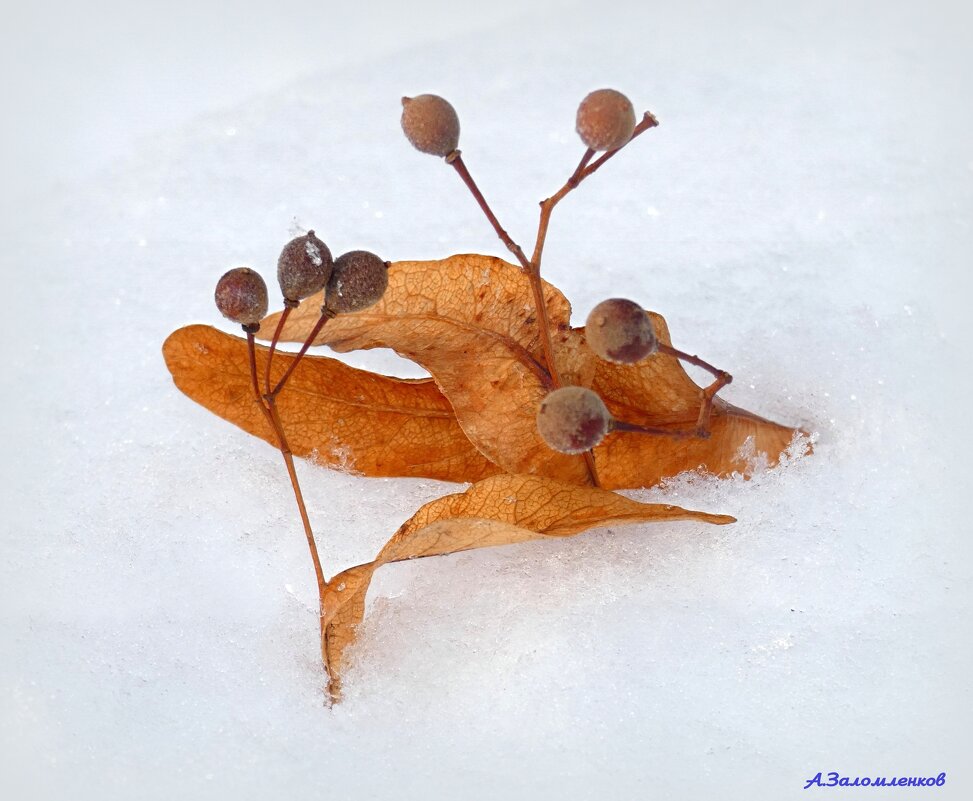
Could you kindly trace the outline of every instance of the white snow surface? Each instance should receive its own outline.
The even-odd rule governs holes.
[[[973,165],[969,16],[959,5],[749,3],[567,7],[336,67],[275,88],[143,141],[136,152],[49,193],[13,221],[3,249],[6,310],[0,563],[0,797],[14,799],[800,798],[831,793],[803,785],[819,771],[859,777],[948,776],[940,789],[843,790],[845,796],[970,798],[970,553],[967,392]],[[340,706],[323,707],[312,567],[279,453],[187,400],[172,384],[159,350],[169,331],[195,321],[235,330],[213,308],[212,286],[226,268],[248,263],[273,282],[277,252],[299,227],[314,228],[335,254],[364,247],[392,260],[505,252],[451,169],[411,149],[398,128],[400,95],[434,91],[452,100],[461,117],[463,155],[507,229],[531,245],[539,200],[558,188],[582,152],[572,125],[578,99],[599,86],[616,86],[662,121],[556,209],[543,269],[574,303],[576,324],[603,297],[629,296],[666,315],[675,344],[733,372],[728,401],[815,433],[815,452],[745,481],[689,474],[631,496],[735,515],[726,528],[687,523],[601,528],[574,538],[480,551],[382,568],[374,582]],[[368,559],[421,504],[462,487],[432,481],[360,478],[301,463],[298,468],[328,574]],[[390,354],[343,356],[354,364],[416,376],[422,371]]]

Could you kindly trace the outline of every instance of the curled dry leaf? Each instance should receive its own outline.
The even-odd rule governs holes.
[[[389,271],[389,286],[383,301],[366,311],[338,317],[325,325],[316,341],[340,351],[386,346],[426,367],[452,406],[459,424],[475,447],[507,473],[542,475],[575,484],[585,484],[589,477],[582,458],[552,451],[536,431],[535,412],[552,385],[542,362],[528,279],[520,269],[498,258],[465,254],[438,261],[393,263]],[[717,398],[711,421],[709,439],[677,439],[628,433],[612,433],[594,453],[601,485],[607,489],[647,486],[684,471],[700,468],[721,476],[747,468],[742,449],[749,441],[774,464],[798,432],[734,407]],[[632,366],[603,362],[585,345],[583,329],[569,329],[570,306],[558,289],[545,285],[559,371],[565,381],[596,390],[619,420],[682,431],[693,426],[699,410],[700,390],[675,357],[657,353]],[[321,297],[313,296],[292,313],[283,330],[284,339],[303,341],[317,320]],[[663,318],[651,314],[660,343],[672,344]],[[260,335],[267,337],[277,324],[277,314],[263,320]]]
[[[653,521],[693,520],[716,524],[735,522],[730,516],[693,511],[670,505],[641,503],[604,490],[567,484],[544,477],[506,474],[484,479],[464,492],[441,497],[423,506],[398,530],[373,561],[341,572],[329,581],[322,604],[324,652],[334,698],[339,692],[343,653],[355,636],[356,627],[364,617],[366,594],[373,574],[383,564],[410,559],[447,554],[465,550],[523,542],[539,538],[569,536],[596,526]]]
[[[626,432],[611,433],[593,452],[602,487],[618,489],[652,485],[686,470],[701,469],[719,476],[748,469],[748,453],[765,453],[773,464],[800,432],[733,406],[716,397],[709,424],[710,438],[672,439]],[[576,381],[597,391],[615,418],[640,425],[682,431],[694,429],[700,405],[700,387],[689,377],[678,358],[658,352],[633,365],[611,363],[598,358],[584,343],[584,332],[583,328],[562,332],[555,347],[562,373],[573,375]],[[668,328],[662,316],[649,311],[658,342],[672,346]]]
[[[328,466],[372,476],[406,476],[435,478],[448,481],[475,481],[500,471],[474,449],[458,425],[450,405],[431,380],[409,380],[386,377],[350,367],[334,359],[310,356],[303,358],[277,401],[292,451],[299,456],[313,455]],[[191,325],[173,332],[162,347],[166,363],[178,388],[207,409],[277,447],[277,442],[254,398],[248,362],[246,341],[204,325]],[[271,370],[274,382],[283,374],[295,356],[278,351]],[[263,375],[268,350],[257,348],[258,375]]]
[[[545,394],[554,387],[541,362],[540,337],[527,275],[499,258],[474,255],[460,255],[438,261],[392,263],[388,272],[389,284],[382,300],[365,311],[336,317],[325,325],[315,341],[339,351],[387,347],[425,367],[451,403],[460,426],[477,449],[506,472],[548,475],[579,484],[587,482],[588,473],[583,458],[554,452],[543,443],[536,429],[534,414]],[[281,339],[304,342],[319,317],[321,295],[309,297],[288,317]],[[544,288],[552,327],[567,327],[571,309],[565,297],[549,284]],[[258,336],[269,339],[278,323],[277,314],[264,319]]]

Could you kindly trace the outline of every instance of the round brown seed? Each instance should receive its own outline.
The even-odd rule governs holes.
[[[331,275],[333,264],[332,254],[324,242],[317,237],[312,229],[305,235],[293,239],[284,246],[278,260],[277,270],[278,280],[283,297],[287,300],[294,302],[301,300],[323,289]]]
[[[216,306],[224,317],[246,326],[258,324],[268,311],[268,296],[266,284],[258,272],[246,267],[231,269],[219,279],[215,292]]]
[[[657,350],[658,344],[650,318],[638,304],[626,299],[613,298],[599,303],[590,313],[586,322],[585,332],[588,345],[601,358],[612,362],[630,364],[641,360]]]
[[[611,420],[611,415],[600,397],[590,389],[569,385],[556,390],[547,395],[541,405],[536,418],[538,431],[549,447],[562,453],[575,454],[587,451],[598,445],[609,431]]]
[[[401,123],[405,135],[415,148],[425,153],[445,157],[457,149],[460,130],[459,119],[453,106],[443,98],[432,94],[423,94],[412,98],[402,97],[403,109]]]
[[[349,313],[359,311],[369,307],[381,299],[388,284],[388,264],[373,253],[359,250],[342,254],[334,263],[334,267],[327,285],[325,307],[335,313]]]
[[[579,106],[576,119],[576,130],[587,147],[595,151],[608,151],[617,149],[627,143],[633,134],[636,124],[634,108],[628,98],[623,94],[612,89],[601,89],[592,92],[586,96]]]

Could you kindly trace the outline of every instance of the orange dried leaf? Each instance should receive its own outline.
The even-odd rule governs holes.
[[[443,497],[424,505],[395,534],[373,561],[341,572],[329,582],[322,606],[325,642],[324,651],[334,696],[339,691],[343,652],[354,639],[356,628],[364,616],[366,594],[373,574],[382,564],[549,537],[571,536],[594,526],[652,521],[693,520],[717,524],[735,522],[733,517],[688,510],[669,505],[641,503],[604,490],[566,484],[543,477],[519,475],[499,475],[479,482],[464,492]]]
[[[500,471],[474,449],[458,425],[450,405],[431,380],[396,379],[356,369],[330,358],[305,356],[276,400],[292,451],[299,456],[312,456],[331,467],[372,476],[413,476],[460,482],[481,479]],[[254,397],[250,375],[246,341],[207,326],[195,325],[176,330],[162,347],[166,363],[178,388],[207,409],[277,447],[277,441]],[[272,371],[274,382],[282,375],[295,356],[277,352]],[[264,376],[267,348],[257,348],[258,376]]]
[[[543,365],[528,278],[518,267],[490,256],[462,255],[439,261],[394,263],[389,270],[389,287],[383,300],[373,308],[329,321],[317,339],[340,351],[387,346],[427,368],[453,407],[460,426],[478,450],[508,473],[542,475],[575,484],[586,484],[589,476],[581,457],[564,455],[551,450],[538,436],[534,414],[552,385]],[[711,419],[709,439],[681,439],[613,432],[594,452],[599,478],[605,489],[647,486],[684,471],[703,469],[720,476],[747,469],[744,452],[764,453],[772,465],[799,432],[736,408],[717,398]],[[545,285],[559,371],[565,382],[593,388],[619,420],[680,431],[693,427],[699,411],[700,390],[676,358],[657,353],[634,365],[618,365],[601,360],[585,345],[583,329],[569,329],[570,306],[560,291]],[[308,299],[290,317],[284,329],[285,338],[303,341],[318,318],[321,295]],[[671,345],[664,319],[650,312],[659,340]],[[276,326],[278,314],[264,319],[261,330],[266,337]]]
[[[719,476],[745,471],[753,455],[763,453],[773,465],[801,431],[762,418],[716,398],[710,420],[708,439],[692,438],[677,440],[664,437],[625,432],[613,432],[593,451],[599,478],[603,488],[614,489],[650,486],[686,470],[701,469]],[[556,348],[560,368],[598,393],[616,418],[644,426],[681,431],[694,429],[700,405],[700,388],[687,374],[680,359],[658,352],[633,365],[610,363],[599,358],[584,344],[584,328],[561,332]],[[658,341],[671,346],[671,338],[665,320],[655,312],[649,312]]]
[[[529,282],[524,272],[498,258],[475,255],[460,255],[439,261],[393,263],[389,270],[389,285],[381,302],[363,311],[337,317],[326,324],[315,341],[340,351],[387,347],[425,367],[451,403],[460,426],[478,450],[507,472],[542,474],[579,484],[586,483],[589,476],[583,458],[550,451],[538,435],[533,415],[545,395],[553,386],[541,360],[541,345]],[[282,333],[283,340],[305,341],[318,318],[322,300],[320,294],[308,298],[289,316]],[[561,292],[546,284],[545,290],[552,327],[567,327],[571,308]],[[279,314],[264,319],[258,336],[269,339],[277,325]]]

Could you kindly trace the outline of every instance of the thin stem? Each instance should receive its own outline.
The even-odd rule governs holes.
[[[578,166],[561,189],[553,195],[541,202],[540,218],[535,246],[531,261],[539,276],[540,265],[550,220],[554,207],[586,178],[595,172],[607,161],[633,140],[646,131],[658,125],[658,120],[649,112],[645,112],[642,120],[635,128],[628,142],[620,148],[603,153],[600,157],[591,162],[594,152],[588,148]]]
[[[550,328],[550,321],[546,301],[543,294],[543,284],[537,272],[530,266],[527,271],[528,278],[532,293],[538,321],[539,330],[541,334],[541,344],[545,361],[555,389],[562,387],[562,382],[555,362],[553,344]]]
[[[268,421],[278,440],[278,446],[283,458],[292,486],[308,544],[314,568],[319,597],[320,645],[323,665],[329,677],[326,648],[326,627],[323,619],[325,590],[327,585],[296,471],[291,451],[285,435],[277,408],[274,393],[269,393],[262,398],[259,388],[258,373],[256,363],[254,334],[258,326],[244,327],[246,333],[251,377],[255,398]]]
[[[659,343],[658,348],[659,352],[676,358],[705,370],[715,377],[713,383],[704,389],[700,390],[701,403],[696,425],[697,436],[709,437],[708,427],[715,396],[723,387],[731,383],[733,379],[732,375],[725,371],[719,369],[698,357],[679,350],[663,343]]]
[[[560,387],[562,383],[556,369],[553,358],[553,347],[546,305],[543,296],[543,286],[540,270],[544,247],[553,210],[562,199],[618,151],[609,151],[592,162],[595,152],[588,147],[583,155],[579,163],[562,188],[552,196],[541,202],[540,216],[534,250],[529,265],[525,267],[530,281],[537,311],[542,337],[542,344],[555,387]],[[651,113],[646,111],[641,122],[635,128],[629,142],[645,131],[659,124],[657,120]],[[600,486],[593,453],[589,451],[585,453],[585,460],[592,482],[596,487]]]
[[[294,492],[297,504],[304,528],[309,547],[322,602],[324,592],[327,582],[324,575],[309,518],[296,472],[292,453],[283,430],[283,426],[276,405],[276,400],[272,395],[267,398],[268,409],[274,422],[276,432],[280,441],[280,448]]]
[[[585,152],[577,167],[562,188],[552,196],[541,202],[541,210],[534,250],[531,260],[532,265],[539,275],[541,259],[549,225],[551,214],[555,206],[571,191],[578,186],[585,176],[585,169],[596,152],[589,148]]]
[[[454,168],[475,199],[500,239],[517,259],[528,278],[533,297],[539,330],[541,334],[541,344],[547,369],[555,389],[561,387],[562,383],[556,365],[548,311],[543,291],[543,284],[539,276],[539,272],[533,263],[528,260],[523,250],[510,236],[502,226],[486,200],[462,159],[461,152],[457,150],[446,157],[446,162]],[[592,453],[586,453],[584,458],[591,482],[596,487],[600,486]],[[579,170],[584,167],[584,161]]]
[[[446,157],[446,162],[455,169],[473,196],[493,227],[498,236],[505,245],[516,257],[525,271],[529,271],[530,264],[520,246],[513,240],[502,226],[490,207],[471,175],[462,158],[460,150],[456,150]]]
[[[674,357],[705,370],[712,374],[715,378],[720,379],[725,376],[724,384],[729,384],[732,380],[732,376],[703,360],[696,355],[691,355],[685,352],[660,342],[658,345],[658,352]]]
[[[658,119],[649,111],[643,113],[643,118],[635,128],[632,135],[626,144],[619,148],[605,153],[584,169],[582,179],[587,177],[599,169],[602,165],[644,132],[659,125]]]
[[[302,347],[283,375],[271,391],[269,389],[267,394],[268,398],[276,398],[307,351],[327,321],[336,315],[324,307],[322,307],[321,315],[309,334]]]
[[[713,402],[716,395],[724,386],[732,381],[732,376],[728,373],[723,372],[710,386],[701,391],[701,405],[699,414],[697,420],[697,432],[698,436],[705,437],[709,437],[709,422],[713,406]]]
[[[521,248],[502,227],[471,175],[462,158],[461,153],[457,150],[445,159],[458,173],[490,222],[498,236],[515,256],[528,276],[533,296],[541,337],[541,343],[548,372],[556,389],[562,386],[554,358],[548,311],[543,294],[543,286],[533,264],[529,261]]]
[[[589,450],[582,454],[589,473],[589,477],[594,487],[598,488],[602,488],[598,475],[593,451]]]
[[[533,257],[528,261],[523,251],[502,227],[468,170],[458,150],[446,157],[446,161],[454,167],[490,222],[498,236],[516,257],[529,278],[537,314],[545,360],[555,388],[563,386],[554,360],[549,318],[540,275],[540,266],[551,215],[555,206],[585,178],[594,172],[620,149],[607,152],[593,162],[594,150],[587,149],[578,165],[563,187],[554,195],[541,202],[541,213]],[[642,120],[635,128],[629,142],[645,131],[659,124],[657,119],[647,111]],[[593,455],[589,453],[584,456],[593,485],[599,486]]]
[[[567,182],[575,187],[579,183],[582,177],[582,174],[585,168],[594,156],[595,151],[589,148],[588,148],[582,158],[578,166]]]
[[[624,421],[613,419],[610,425],[610,430],[631,433],[637,433],[668,437],[677,440],[690,438],[698,435],[697,429],[687,430],[675,430],[658,427],[652,427],[644,426]]]
[[[276,433],[276,429],[274,421],[264,401],[260,391],[257,376],[257,371],[255,353],[254,334],[258,327],[254,325],[253,330],[248,330],[244,326],[247,336],[250,372],[252,381],[252,387],[256,401],[261,411],[264,415],[271,429]]]
[[[285,299],[284,304],[285,304],[270,344],[267,361],[265,367],[265,390],[269,395],[271,391],[270,383],[271,367],[276,348],[286,321],[289,315],[291,310],[294,306]]]

